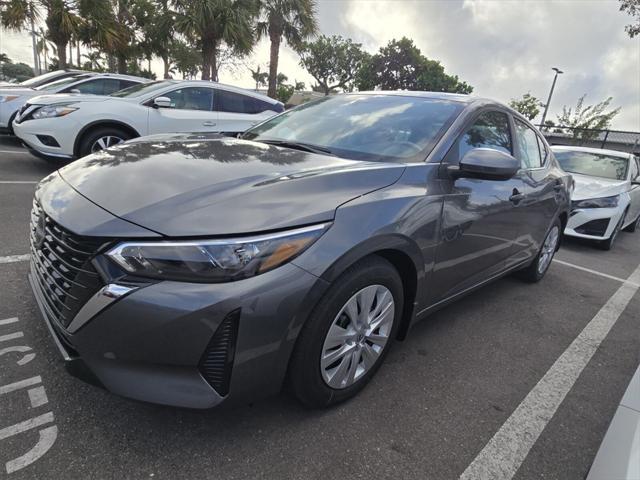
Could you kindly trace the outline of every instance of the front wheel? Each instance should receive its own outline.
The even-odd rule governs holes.
[[[626,215],[627,211],[622,216],[608,239],[597,242],[597,246],[601,249],[607,251],[611,250],[619,234],[622,229]]]
[[[640,215],[639,215],[635,222],[632,223],[625,228],[624,227],[624,231],[632,233],[636,231],[636,230],[640,228]]]
[[[401,278],[395,268],[383,258],[371,257],[356,264],[335,281],[315,308],[300,334],[290,363],[289,382],[295,396],[305,405],[311,407],[324,407],[343,401],[356,395],[369,381],[380,366],[390,347],[400,322],[403,305],[403,291]]]
[[[560,220],[557,218],[546,236],[539,253],[530,265],[517,273],[520,278],[528,282],[533,283],[540,281],[546,273],[558,248],[559,241],[562,227]]]
[[[79,149],[80,157],[95,153],[128,140],[131,136],[128,133],[121,129],[113,127],[101,127],[91,131],[83,137]]]

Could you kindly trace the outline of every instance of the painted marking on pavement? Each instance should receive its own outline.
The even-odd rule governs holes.
[[[13,318],[9,318],[0,320],[0,325],[5,325],[18,322],[18,317],[11,317]]]
[[[42,383],[41,376],[35,376],[30,378],[9,384],[8,385],[0,386],[0,395],[1,395],[17,390],[30,386],[35,385]]]
[[[15,154],[24,153],[28,153],[28,151],[24,150],[0,150],[0,153],[17,153]]]
[[[0,181],[0,184],[36,184],[40,182],[39,180],[31,181],[15,180],[17,181]]]
[[[2,429],[0,429],[0,440],[10,437],[29,430],[54,421],[54,417],[52,412],[48,412],[39,416]]]
[[[0,257],[0,264],[13,263],[17,262],[28,261],[31,255],[27,254],[22,254],[24,255],[18,255],[4,256]]]
[[[39,431],[39,439],[35,446],[25,454],[13,460],[6,462],[6,472],[9,474],[19,470],[33,463],[40,458],[52,447],[56,440],[58,431],[57,426],[53,425]]]
[[[627,283],[640,289],[640,284],[633,282],[629,280],[614,276],[601,272],[560,260],[554,259],[553,262],[566,266],[589,273],[596,275],[623,283]]]
[[[17,332],[9,334],[0,336],[0,342],[9,341],[15,339],[20,338],[24,336],[23,332]]]
[[[512,479],[528,455],[531,449],[598,348],[638,290],[640,282],[640,265],[624,283],[623,283],[530,392],[462,474],[459,479],[464,480],[480,479],[505,480]]]

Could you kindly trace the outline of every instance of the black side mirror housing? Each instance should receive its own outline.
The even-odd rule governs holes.
[[[513,177],[517,173],[520,168],[520,162],[511,155],[497,150],[486,148],[475,148],[466,152],[460,161],[458,166],[449,167],[450,174],[455,178],[474,178],[492,180],[507,180]]]

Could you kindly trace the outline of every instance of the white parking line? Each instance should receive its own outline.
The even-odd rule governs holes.
[[[0,153],[28,153],[28,151],[26,150],[0,150]]]
[[[39,183],[39,180],[35,180],[37,181],[0,181],[0,184],[35,184]]]
[[[0,264],[11,263],[20,262],[29,260],[30,256],[29,254],[26,254],[22,255],[18,255],[6,256],[0,257]]]
[[[554,259],[553,262],[579,270],[587,272],[596,275],[623,283],[627,283],[638,288],[640,284],[634,283],[629,280],[614,276],[601,272],[584,267],[567,262],[556,259]]]
[[[461,475],[460,480],[490,479],[495,480],[507,480],[513,477],[583,370],[639,288],[640,280],[640,267],[639,265],[626,282],[625,281],[529,393],[489,442]]]

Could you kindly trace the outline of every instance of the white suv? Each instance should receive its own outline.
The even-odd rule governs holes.
[[[99,95],[107,95],[129,87],[150,81],[144,78],[126,75],[105,73],[81,72],[62,72],[62,78],[60,72],[53,72],[43,76],[48,78],[55,77],[54,81],[37,84],[29,83],[0,87],[0,130],[13,133],[11,128],[13,120],[16,116],[18,111],[32,98],[37,96],[62,93],[90,94]],[[42,77],[36,77],[35,82]]]
[[[202,132],[214,132],[226,134],[238,134],[284,110],[282,103],[257,93],[208,81],[186,81],[162,80],[132,87],[107,97],[85,96],[43,96],[32,99],[16,118],[13,125],[15,133],[33,152],[41,156],[71,159],[78,158],[135,137],[161,133]]]

